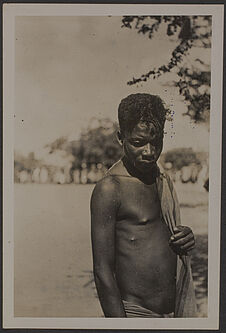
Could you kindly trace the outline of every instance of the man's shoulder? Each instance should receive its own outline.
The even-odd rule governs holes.
[[[95,186],[92,193],[91,198],[91,210],[102,207],[101,209],[105,209],[110,207],[112,209],[118,207],[119,203],[119,197],[118,195],[119,191],[118,184],[114,176],[108,175],[107,175],[99,181]]]
[[[119,160],[108,170],[107,171],[104,176],[100,181],[98,181],[93,191],[93,195],[98,194],[99,194],[107,196],[104,198],[111,196],[118,196],[119,190],[120,185],[122,181],[122,176],[127,176],[127,172],[121,160]]]
[[[105,196],[105,199],[107,199],[107,197],[112,196],[117,193],[118,190],[117,189],[119,183],[116,176],[110,174],[106,174],[102,179],[98,181],[94,188],[93,193],[93,195],[97,195],[100,194],[101,196]]]

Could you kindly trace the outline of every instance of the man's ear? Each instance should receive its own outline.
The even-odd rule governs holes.
[[[123,136],[121,132],[119,130],[117,133],[117,138],[120,145],[122,145],[123,141]]]

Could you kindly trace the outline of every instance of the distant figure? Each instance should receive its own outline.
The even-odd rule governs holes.
[[[39,183],[40,181],[40,168],[38,167],[36,168],[35,168],[32,174],[32,181],[36,183]]]
[[[75,184],[79,184],[80,182],[80,170],[79,169],[75,169],[73,172],[73,180]]]
[[[209,172],[207,164],[204,162],[201,167],[201,169],[198,175],[198,181],[201,187],[202,186],[207,190],[205,191],[209,191],[209,179],[208,174]]]
[[[19,174],[19,177],[20,183],[24,183],[28,182],[29,178],[29,175],[27,171],[26,170],[22,170]]]
[[[97,168],[95,164],[91,164],[90,169],[87,175],[87,182],[90,183],[96,183],[97,179]]]
[[[54,183],[59,184],[65,184],[66,178],[62,170],[63,169],[58,169],[54,174]]]
[[[203,186],[208,193],[209,191],[209,178],[207,178]]]
[[[94,274],[97,290],[102,308],[106,317],[139,317],[154,318],[195,317],[196,307],[190,263],[189,251],[195,246],[194,236],[190,228],[180,225],[179,207],[173,185],[168,176],[160,172],[156,163],[162,151],[163,145],[163,136],[166,110],[160,97],[147,94],[133,94],[122,100],[119,106],[118,112],[120,129],[118,136],[123,148],[124,155],[106,174],[104,178],[96,185],[91,198],[91,224]]]
[[[47,168],[43,167],[42,167],[40,171],[40,183],[44,184],[48,182],[49,178],[48,172]]]
[[[102,163],[98,163],[97,166],[97,181],[101,180],[103,178],[104,174],[106,171],[105,165],[104,167]]]
[[[198,179],[199,168],[197,164],[195,163],[191,163],[190,168],[191,166],[191,176],[190,180],[192,183],[196,183]]]
[[[82,163],[81,167],[82,167],[81,173],[80,175],[81,179],[80,180],[81,184],[87,184],[87,174],[88,172],[86,163]]]
[[[188,183],[190,181],[191,177],[191,167],[189,166],[183,166],[181,169],[181,179],[182,183]]]
[[[71,175],[72,162],[68,162],[66,166],[65,167],[64,165],[63,172],[65,176],[65,183],[69,184],[70,183],[72,182],[72,173]]]

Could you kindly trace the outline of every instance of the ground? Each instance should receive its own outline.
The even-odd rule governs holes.
[[[90,233],[90,223],[89,202],[93,185],[61,185],[15,184],[15,193],[14,256],[15,282],[14,297],[15,302],[14,315],[20,317],[98,317],[103,316],[96,294],[92,273],[92,263]],[[207,315],[207,238],[208,216],[208,193],[196,185],[188,184],[177,184],[177,190],[181,205],[181,212],[183,224],[192,227],[196,237],[197,245],[192,257],[193,273],[195,282],[199,314],[200,318]]]

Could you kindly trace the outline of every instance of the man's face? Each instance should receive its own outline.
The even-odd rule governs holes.
[[[163,145],[163,133],[151,122],[145,122],[141,120],[133,129],[132,132],[126,132],[122,140],[123,147],[125,156],[130,163],[138,170],[144,173],[149,171],[153,167],[157,161],[162,151]]]

